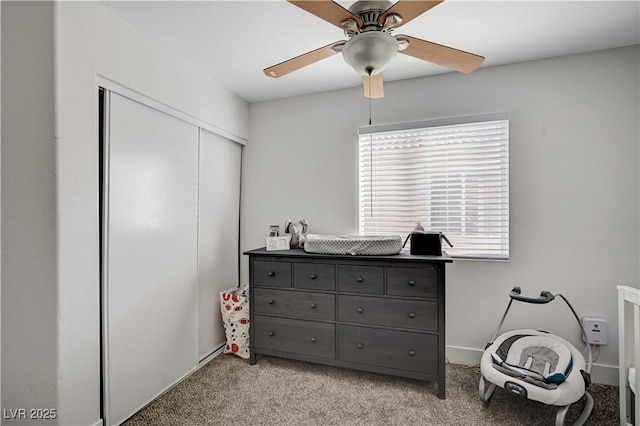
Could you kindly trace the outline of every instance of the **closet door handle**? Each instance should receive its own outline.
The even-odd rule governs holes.
[[[317,275],[315,274],[311,274],[310,277],[311,280],[315,280],[317,277]]]

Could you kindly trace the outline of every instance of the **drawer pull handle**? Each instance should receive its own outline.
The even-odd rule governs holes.
[[[359,313],[363,313],[364,309],[361,307],[359,307],[355,310]]]
[[[315,303],[311,303],[310,306],[311,309],[316,309],[317,305]]]
[[[271,299],[270,299],[268,303],[271,305],[275,304],[275,300]]]
[[[313,337],[310,339],[312,343],[316,343],[317,340],[316,337]]]
[[[359,349],[361,349],[365,346],[361,343],[359,343],[355,346]]]
[[[408,283],[410,286],[415,286],[416,282],[413,280],[409,280]]]
[[[364,280],[364,278],[360,276],[358,277],[357,278],[357,282],[362,283]]]
[[[269,334],[270,338],[271,337],[275,336],[275,332],[274,331],[270,331]]]
[[[412,355],[412,357],[416,355],[415,351],[413,350],[411,350],[408,352],[411,357]]]
[[[268,273],[269,278],[270,277],[274,277],[275,276],[275,272],[271,271]]]
[[[317,277],[317,275],[315,274],[311,274],[310,277],[310,279],[315,280]]]
[[[411,319],[415,318],[415,313],[411,312],[410,312],[408,316],[410,317],[408,318],[413,318]]]

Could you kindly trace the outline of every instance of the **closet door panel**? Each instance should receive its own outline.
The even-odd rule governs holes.
[[[239,215],[241,159],[241,145],[219,136],[201,129],[200,142],[199,213],[199,248],[198,257],[199,279],[199,358],[203,359],[226,342],[221,318],[219,296],[220,292],[238,285],[239,275]]]
[[[119,95],[111,93],[108,147],[108,189],[107,193],[105,265],[106,311],[106,371],[108,411],[108,424],[118,424],[197,367],[197,232],[198,128],[185,122]]]

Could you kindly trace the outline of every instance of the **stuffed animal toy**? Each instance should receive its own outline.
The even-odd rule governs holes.
[[[297,222],[293,222],[290,218],[285,223],[284,232],[291,235],[290,248],[303,248],[305,241],[308,228],[308,223],[304,218]]]

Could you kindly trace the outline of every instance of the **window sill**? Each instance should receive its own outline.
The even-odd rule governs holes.
[[[510,257],[494,257],[470,256],[472,255],[467,256],[453,255],[446,252],[446,250],[443,250],[443,253],[445,253],[455,261],[469,261],[492,262],[504,262],[508,263],[510,261]]]

